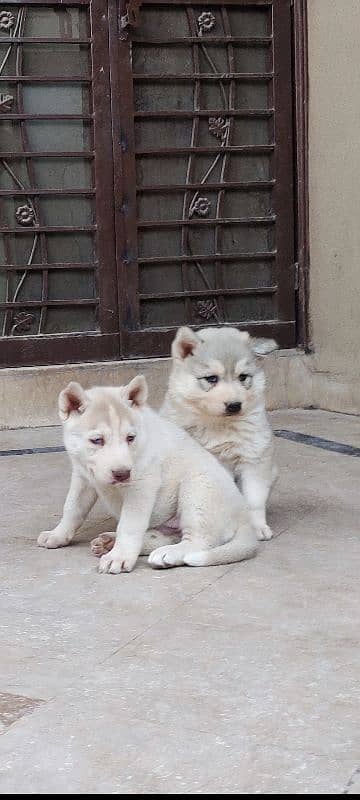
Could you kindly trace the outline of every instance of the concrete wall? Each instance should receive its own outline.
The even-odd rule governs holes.
[[[311,252],[310,300],[312,336],[315,352],[313,363],[317,383],[325,386],[327,378],[333,393],[338,382],[340,395],[349,392],[349,402],[343,409],[360,412],[360,127],[360,0],[308,0],[309,43],[310,121],[310,243]],[[322,407],[331,406],[324,395],[321,400]]]

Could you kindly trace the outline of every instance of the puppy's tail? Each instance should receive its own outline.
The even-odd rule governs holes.
[[[184,556],[184,563],[189,566],[202,566],[223,565],[252,558],[255,556],[257,549],[257,543],[256,538],[252,530],[250,530],[244,534],[243,528],[241,534],[236,536],[231,540],[224,544],[213,548],[212,549],[189,553]]]

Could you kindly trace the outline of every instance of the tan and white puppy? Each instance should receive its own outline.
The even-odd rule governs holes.
[[[263,356],[277,348],[276,341],[269,339],[251,339],[248,333],[225,327],[219,329],[211,328],[201,330],[197,333],[186,327],[181,327],[177,333],[172,346],[172,368],[167,392],[161,413],[184,429],[225,465],[235,477],[251,512],[251,518],[259,540],[270,539],[273,534],[266,521],[266,503],[277,472],[273,462],[273,438],[265,407],[265,376],[258,357]]]
[[[118,573],[131,571],[144,547],[146,532],[163,544],[151,552],[149,562],[152,567],[168,567],[182,565],[200,566],[230,563],[255,556],[257,546],[255,533],[250,522],[247,508],[230,475],[218,461],[183,430],[160,416],[146,405],[147,387],[144,376],[137,376],[125,387],[98,387],[85,391],[76,383],[71,383],[59,396],[60,416],[64,424],[64,442],[72,463],[72,478],[61,521],[54,530],[40,534],[37,544],[49,548],[61,547],[70,543],[98,497],[117,521],[116,538],[112,550],[101,557],[99,568],[100,572]],[[163,525],[176,515],[179,519],[182,535],[181,541],[171,545],[169,538],[149,529]],[[150,553],[147,541],[144,554]]]

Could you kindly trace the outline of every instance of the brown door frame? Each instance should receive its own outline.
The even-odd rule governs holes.
[[[307,353],[312,350],[309,319],[309,281],[310,263],[309,240],[309,168],[308,164],[309,152],[308,116],[309,95],[308,74],[308,29],[307,0],[291,0],[293,19],[293,74],[294,96],[295,172],[295,250],[297,265],[297,294],[296,299],[297,321],[297,345],[304,348]]]

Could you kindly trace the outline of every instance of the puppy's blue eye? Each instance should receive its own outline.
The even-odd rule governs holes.
[[[90,442],[95,445],[98,446],[104,446],[104,438],[102,437],[97,437],[90,439]]]
[[[249,376],[248,374],[242,373],[239,376],[240,383],[241,382],[245,382],[246,380]]]
[[[127,443],[130,443],[134,441],[135,439],[135,435],[133,434],[129,434],[127,437]]]
[[[205,379],[208,383],[213,385],[217,384],[218,380],[219,380],[218,376],[214,375],[210,375],[212,376],[206,376]]]

